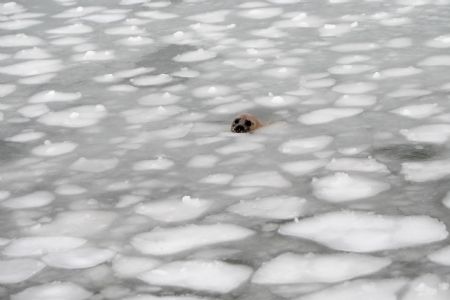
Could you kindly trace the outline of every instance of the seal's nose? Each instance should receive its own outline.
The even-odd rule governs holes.
[[[240,125],[239,125],[235,127],[234,130],[236,133],[240,133],[245,132],[245,130],[244,126]]]

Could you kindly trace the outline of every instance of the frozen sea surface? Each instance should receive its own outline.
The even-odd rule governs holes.
[[[419,300],[450,300],[450,247],[448,233],[450,222],[450,26],[450,0],[17,0],[0,2],[0,300],[280,300]],[[228,131],[235,115],[247,111],[260,117],[266,126],[253,134],[234,134]]]

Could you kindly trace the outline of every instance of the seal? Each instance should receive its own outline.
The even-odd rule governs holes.
[[[236,117],[233,121],[231,125],[231,131],[235,133],[251,133],[260,128],[263,126],[262,122],[255,116],[251,114],[247,113],[245,113]]]

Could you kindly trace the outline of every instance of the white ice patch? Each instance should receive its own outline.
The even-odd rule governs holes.
[[[22,62],[11,65],[0,67],[0,73],[10,75],[18,76],[23,77],[32,76],[61,71],[64,67],[60,60],[29,60],[31,61]]]
[[[140,104],[152,106],[169,105],[177,103],[181,98],[180,96],[175,95],[168,92],[164,92],[166,93],[156,93],[150,94],[140,98],[137,100]]]
[[[431,91],[422,89],[406,88],[401,88],[387,94],[388,97],[396,98],[400,98],[409,97],[409,98],[416,97],[425,96],[431,94]]]
[[[197,155],[193,157],[188,161],[187,166],[191,168],[211,168],[215,166],[219,160],[220,159],[216,156],[212,155]]]
[[[346,173],[335,173],[334,175],[330,175],[318,179],[314,178],[312,182],[313,193],[317,198],[336,203],[357,200],[372,197],[380,193],[389,189],[390,185],[387,183],[381,182],[355,175],[350,175]]]
[[[437,56],[431,56],[423,60],[418,63],[419,66],[450,66],[450,55],[439,55]]]
[[[427,125],[423,125],[409,129],[403,129],[399,132],[409,140],[415,142],[433,143],[442,144],[448,141],[450,137],[450,124],[431,124]]]
[[[40,48],[34,47],[33,48],[20,50],[14,56],[15,59],[44,59],[52,57],[52,55],[45,50]]]
[[[203,200],[196,198],[192,198],[189,196],[185,196],[180,200],[171,200],[157,201],[140,204],[135,209],[136,213],[144,215],[158,221],[167,223],[188,221],[196,218],[202,215],[212,206],[210,201]]]
[[[260,105],[267,107],[282,107],[289,106],[295,104],[299,102],[299,100],[297,97],[286,95],[279,95],[275,96],[269,96],[259,97],[255,98],[254,102]]]
[[[263,264],[254,274],[252,281],[259,284],[285,284],[308,283],[334,283],[374,273],[388,266],[391,262],[390,259],[358,254],[325,254],[323,255],[310,253],[302,255],[291,253],[284,253]]]
[[[359,114],[363,112],[363,109],[359,108],[327,108],[323,109],[316,110],[302,115],[297,120],[302,123],[307,125],[311,125],[322,124],[332,122],[337,120],[354,116]]]
[[[36,147],[31,150],[31,152],[35,155],[39,156],[50,157],[57,156],[69,153],[76,149],[78,146],[77,144],[70,142],[53,143],[47,142],[42,145]]]
[[[92,27],[89,26],[81,23],[76,23],[74,24],[73,24],[61,27],[55,28],[48,30],[47,29],[47,33],[53,34],[64,35],[77,35],[89,33],[93,31]]]
[[[281,153],[294,155],[310,153],[316,152],[321,150],[327,147],[333,140],[332,136],[328,136],[322,135],[324,136],[319,136],[307,138],[290,140],[282,144],[279,148],[279,150]]]
[[[433,274],[425,274],[415,279],[411,282],[406,290],[403,294],[402,300],[443,300],[450,299],[450,285],[448,282],[444,281],[437,276]]]
[[[67,282],[53,282],[37,286],[30,287],[18,293],[11,296],[11,300],[29,300],[31,299],[36,300],[62,300],[60,299],[69,300],[85,300],[89,298],[94,294],[73,283]]]
[[[136,171],[142,171],[161,170],[165,170],[172,167],[174,164],[174,162],[168,159],[161,157],[158,158],[153,160],[145,160],[137,162],[133,165],[133,170]]]
[[[196,62],[208,60],[215,58],[218,54],[215,52],[202,49],[198,49],[198,50],[186,52],[178,55],[173,58],[174,61],[179,62],[188,62],[186,63],[192,62]]]
[[[26,209],[40,207],[45,206],[49,204],[54,201],[55,197],[52,193],[45,191],[38,191],[22,196],[9,199],[0,203],[2,206],[14,209]]]
[[[344,75],[357,74],[369,71],[374,69],[375,67],[371,65],[357,64],[350,65],[348,64],[342,64],[329,68],[328,71],[329,73],[339,75]]]
[[[438,220],[427,216],[401,216],[379,215],[364,212],[350,211],[339,211],[327,213],[287,224],[281,226],[279,232],[283,234],[312,240],[325,245],[330,248],[344,251],[361,252],[371,252],[390,249],[395,249],[432,243],[446,238],[448,234],[445,225]]]
[[[286,172],[292,174],[290,175],[299,176],[309,174],[322,167],[326,165],[326,161],[322,160],[306,160],[302,161],[297,161],[285,163],[281,165],[281,169]]]
[[[450,174],[450,160],[438,160],[436,161],[414,162],[408,162],[402,163],[402,168],[401,172],[405,177],[406,180],[416,182],[425,182],[430,181],[439,180],[446,177]]]
[[[0,29],[5,30],[20,30],[34,26],[42,23],[42,21],[34,20],[10,20],[12,21],[2,22],[0,24]]]
[[[116,213],[107,211],[93,210],[80,210],[78,211],[67,211],[59,213],[51,222],[42,224],[36,225],[28,229],[28,233],[39,235],[67,235],[79,237],[82,237],[95,235],[109,228],[112,223],[116,218]],[[58,243],[58,239],[53,242]]]
[[[439,264],[446,266],[450,266],[450,246],[446,246],[446,247],[440,249],[428,255],[428,259],[433,262]]]
[[[401,77],[410,76],[422,73],[424,71],[423,70],[410,66],[409,67],[399,68],[395,68],[385,69],[378,72],[376,79],[387,79]]]
[[[251,230],[236,225],[228,224],[196,225],[193,224],[184,226],[169,228],[157,228],[149,232],[136,235],[131,241],[131,244],[137,249],[143,253],[153,255],[170,255],[181,252],[205,246],[235,241],[244,239],[255,233]]]
[[[37,37],[31,36],[21,33],[14,35],[6,35],[0,36],[0,48],[3,47],[30,47],[39,45],[43,44],[43,40]]]
[[[50,112],[42,116],[38,120],[39,122],[50,126],[57,126],[73,128],[79,128],[91,126],[97,124],[101,119],[105,117],[107,113],[105,107],[102,105],[88,105],[75,107],[69,109],[56,112]]]
[[[345,83],[337,85],[332,88],[333,91],[344,94],[363,94],[374,90],[377,88],[377,84],[370,82],[351,82],[349,83]]]
[[[302,198],[290,196],[274,196],[265,198],[245,201],[242,201],[229,207],[227,210],[245,217],[256,217],[270,219],[277,219],[281,220],[286,219],[291,219],[299,216],[304,213],[304,207],[306,203],[306,200]]]
[[[335,171],[350,171],[367,172],[371,172],[390,173],[386,166],[378,162],[372,158],[362,159],[364,158],[338,158],[336,159],[332,159],[326,167],[327,169]]]
[[[119,256],[113,260],[112,264],[112,268],[115,274],[116,275],[123,278],[131,278],[136,277],[140,274],[155,268],[162,263],[159,260],[151,258],[145,257],[120,256]]]
[[[43,138],[45,135],[44,133],[40,132],[24,132],[13,136],[5,138],[4,140],[7,141],[21,143],[25,143]]]
[[[143,108],[127,110],[122,113],[125,117],[126,121],[131,124],[137,124],[151,122],[157,122],[178,114],[184,110],[184,109],[178,106],[172,105],[174,106],[162,106],[154,107],[146,108],[148,107]],[[168,135],[169,134],[167,129],[163,130],[164,134]],[[180,126],[179,124],[174,126]]]
[[[43,262],[49,266],[57,268],[68,269],[79,269],[90,268],[96,266],[112,259],[115,254],[113,250],[90,247],[84,248],[79,248],[63,252],[51,253],[46,255],[42,258]]]
[[[363,299],[368,300],[394,300],[398,299],[397,295],[406,283],[406,279],[387,279],[385,280],[357,280],[336,285],[331,287],[296,299],[297,300],[327,300],[331,299],[336,300],[359,300]]]
[[[109,50],[97,51],[91,50],[89,50],[82,54],[76,54],[72,56],[72,60],[77,61],[105,61],[110,60],[115,58],[114,51]]]
[[[78,92],[74,93],[69,93],[61,92],[53,90],[46,90],[35,94],[27,100],[31,103],[35,103],[56,102],[69,102],[74,101],[80,99],[82,95]]]
[[[249,278],[252,273],[252,269],[247,266],[235,264],[231,264],[219,261],[195,260],[189,260],[187,261],[175,261],[152,270],[141,275],[139,278],[148,283],[153,285],[170,286],[174,286],[194,290],[198,290],[226,294],[237,288]]]
[[[421,119],[429,117],[442,111],[443,111],[443,108],[437,105],[439,104],[436,103],[433,103],[429,104],[420,104],[403,106],[391,111],[391,112],[402,116],[411,118],[416,119]]]
[[[426,42],[426,44],[428,47],[437,48],[450,48],[450,34],[446,34],[448,35],[442,35],[435,38]]]
[[[225,21],[227,16],[230,12],[230,10],[215,10],[217,11],[213,11],[205,13],[194,15],[187,17],[188,20],[191,20],[203,23],[220,23]]]
[[[334,51],[341,52],[355,52],[370,51],[374,50],[379,49],[379,45],[375,43],[349,43],[347,44],[342,44],[334,46],[333,45],[330,49]]]
[[[8,96],[8,95],[13,93],[16,89],[16,85],[12,84],[0,84],[0,98],[2,98]]]
[[[370,106],[376,104],[377,100],[377,97],[373,95],[361,94],[355,94],[353,95],[344,95],[339,98],[335,103],[336,106]]]
[[[113,169],[118,165],[119,161],[117,158],[106,159],[90,159],[82,157],[77,160],[68,167],[72,170],[91,173],[100,173],[108,171]]]
[[[14,284],[19,283],[28,279],[38,273],[46,267],[42,262],[32,259],[13,259],[11,260],[0,260],[0,284]]]
[[[273,18],[283,13],[283,9],[281,8],[269,7],[267,8],[255,8],[247,10],[243,10],[237,14],[239,15],[239,16],[250,19],[260,20]]]
[[[48,253],[66,251],[77,248],[81,246],[87,242],[85,239],[73,237],[65,236],[47,236],[43,237],[28,237],[18,238],[12,241],[7,245],[3,251],[4,255],[15,257],[32,256],[44,255]]]
[[[284,178],[282,175],[275,171],[267,171],[263,172],[259,172],[251,173],[239,176],[234,179],[232,183],[233,186],[242,187],[263,187],[282,188],[286,188],[292,186],[291,182]]]
[[[225,173],[215,173],[217,174],[212,174],[207,176],[203,178],[199,181],[201,183],[208,184],[225,185],[231,182],[234,177],[234,175]]]
[[[216,152],[223,155],[227,155],[239,153],[244,152],[252,152],[256,150],[263,149],[263,145],[253,142],[236,142],[220,148],[216,149]]]
[[[164,85],[169,83],[174,80],[173,79],[170,75],[166,74],[160,74],[156,75],[149,75],[137,77],[130,80],[130,81],[133,85],[140,86],[157,86]]]
[[[230,93],[232,90],[229,86],[221,85],[208,85],[206,86],[202,86],[195,88],[192,92],[193,96],[200,98],[212,98],[217,97],[224,96]]]

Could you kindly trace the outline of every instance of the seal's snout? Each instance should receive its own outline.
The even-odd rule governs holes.
[[[250,132],[250,133],[259,128],[262,127],[262,123],[254,116],[250,114],[243,114],[234,119],[231,125],[231,131],[237,133],[245,133]]]

